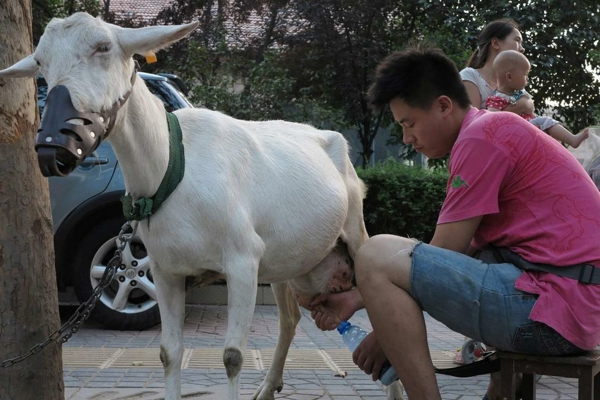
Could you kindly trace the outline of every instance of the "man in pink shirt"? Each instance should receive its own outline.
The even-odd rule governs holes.
[[[588,282],[593,271],[600,277],[600,193],[579,163],[556,141],[514,113],[481,111],[472,108],[456,67],[440,50],[419,47],[392,54],[381,63],[369,93],[373,105],[378,108],[389,105],[396,121],[404,128],[404,142],[430,158],[438,158],[450,153],[450,175],[447,186],[447,197],[442,207],[434,236],[429,245],[393,235],[378,235],[368,240],[359,250],[354,261],[358,289],[313,301],[313,316],[320,329],[332,329],[362,307],[366,307],[374,329],[353,354],[357,365],[376,380],[386,355],[398,373],[410,399],[441,399],[429,353],[423,311],[460,333],[503,350],[535,354],[554,355],[574,354],[597,346],[600,342],[600,281]],[[490,245],[510,250],[529,262],[564,267],[556,273],[524,271],[511,263],[486,263],[469,256],[476,250]],[[563,276],[573,265],[584,265],[581,278]]]

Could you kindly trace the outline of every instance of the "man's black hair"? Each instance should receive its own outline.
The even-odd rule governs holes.
[[[456,65],[439,48],[435,48],[425,44],[417,44],[390,55],[384,59],[377,68],[375,78],[368,92],[368,97],[373,107],[378,108],[388,104],[393,98],[400,98],[410,106],[423,109],[429,109],[434,100],[443,95],[447,96],[461,107],[466,108],[470,105],[470,101]]]

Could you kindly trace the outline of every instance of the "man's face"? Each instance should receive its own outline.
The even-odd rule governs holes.
[[[389,104],[392,112],[397,123],[401,125],[403,129],[403,140],[405,144],[412,144],[414,149],[419,152],[430,158],[440,158],[449,153],[456,139],[460,126],[456,127],[452,125],[447,117],[450,111],[447,107],[452,107],[452,103],[446,96],[440,96],[431,106],[428,110],[412,107],[405,103],[402,99],[394,98]]]

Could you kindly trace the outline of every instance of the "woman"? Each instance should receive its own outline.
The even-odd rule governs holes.
[[[477,108],[484,109],[487,97],[491,95],[497,87],[497,78],[494,72],[493,65],[494,60],[499,53],[505,50],[513,50],[524,52],[522,45],[522,36],[515,21],[511,19],[499,19],[486,25],[479,35],[476,49],[471,56],[467,63],[467,67],[462,70],[460,74],[472,105]],[[522,97],[515,105],[508,106],[505,110],[519,114],[532,114],[534,110],[533,100]]]

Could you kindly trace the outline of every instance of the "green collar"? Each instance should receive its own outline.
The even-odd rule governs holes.
[[[125,218],[129,221],[135,220],[140,221],[148,218],[158,210],[163,203],[175,189],[183,177],[185,169],[185,164],[184,147],[182,141],[182,132],[177,117],[171,113],[166,113],[169,130],[169,159],[168,166],[162,181],[157,191],[153,197],[149,198],[140,198],[134,202],[131,195],[127,194],[121,198]]]

